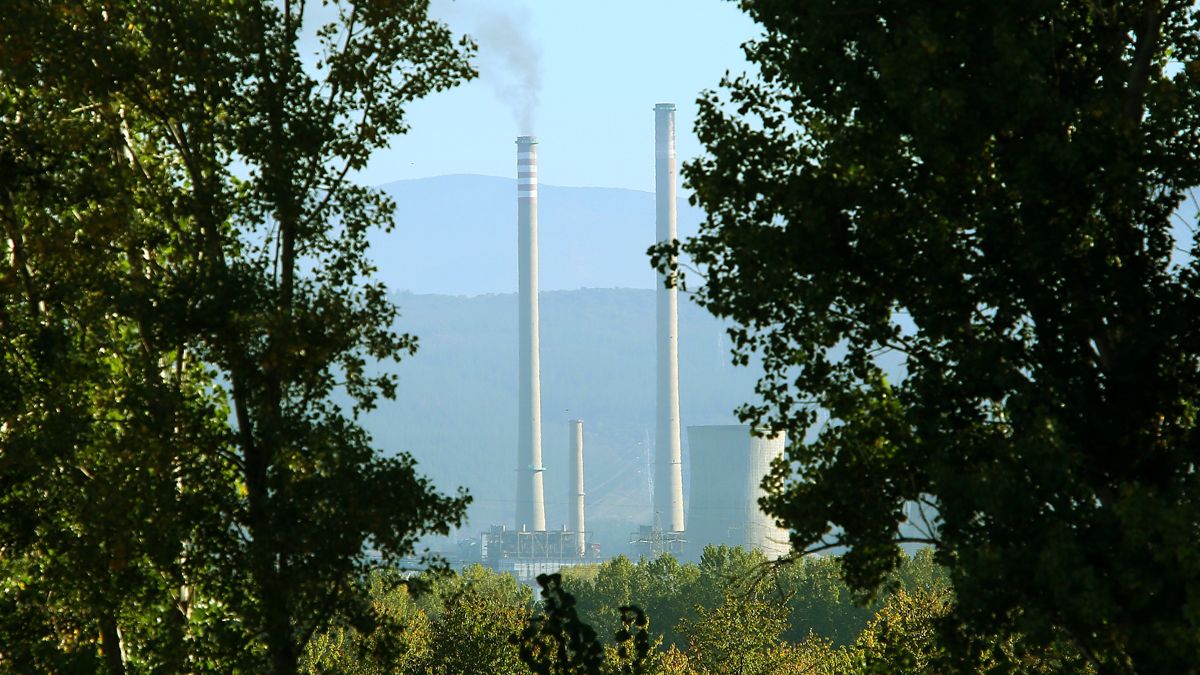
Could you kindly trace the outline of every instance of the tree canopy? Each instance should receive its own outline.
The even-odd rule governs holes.
[[[366,252],[367,230],[390,226],[392,202],[347,178],[405,126],[405,105],[473,76],[473,45],[427,17],[427,1],[346,0],[323,3],[259,0],[115,0],[71,2],[18,0],[8,4],[0,41],[0,336],[0,645],[0,666],[23,671],[294,671],[306,643],[336,612],[368,618],[372,610],[356,581],[373,562],[368,547],[388,562],[412,552],[421,533],[443,532],[462,517],[466,497],[441,495],[418,474],[408,455],[384,456],[357,422],[357,415],[395,392],[395,376],[375,374],[367,365],[413,353],[416,339],[393,331],[396,309],[387,300]],[[353,402],[344,408],[332,402],[335,391]]]
[[[761,553],[709,546],[701,564],[642,559],[633,564],[622,556],[594,567],[570,568],[571,576],[545,575],[538,578],[542,600],[534,606],[529,588],[517,585],[512,576],[475,565],[455,574],[422,574],[419,584],[428,591],[415,597],[393,572],[375,572],[364,585],[380,619],[376,626],[361,630],[341,614],[309,643],[302,662],[305,672],[446,674],[451,673],[640,673],[670,675],[738,673],[852,674],[874,667],[875,672],[926,672],[939,668],[944,651],[935,638],[935,623],[953,601],[939,569],[926,552],[907,559],[893,580],[895,589],[870,612],[856,606],[847,592],[831,602],[826,589],[809,583],[805,576],[821,576],[838,560],[819,556],[785,568],[773,567]],[[625,600],[630,587],[640,592],[648,581],[673,589],[642,609]],[[1060,662],[1044,658],[1028,663],[1049,673]],[[819,620],[831,614],[842,614],[841,626]],[[665,642],[663,635],[679,635],[677,644]],[[682,604],[690,607],[684,615],[674,614]],[[812,575],[795,573],[809,567]]]
[[[757,73],[726,77],[719,90],[702,95],[696,129],[707,151],[682,171],[708,217],[699,235],[681,245],[699,271],[683,281],[712,313],[734,319],[737,358],[762,355],[761,403],[742,408],[743,417],[795,440],[770,477],[764,507],[790,527],[798,550],[845,545],[844,577],[858,591],[875,590],[896,565],[902,540],[928,541],[951,572],[957,600],[946,623],[976,635],[1021,634],[1028,650],[1068,642],[1102,672],[1188,672],[1200,656],[1200,559],[1194,555],[1194,535],[1200,522],[1197,415],[1200,391],[1200,267],[1193,223],[1182,223],[1177,212],[1200,177],[1200,25],[1193,3],[1166,1],[1064,3],[1036,0],[957,4],[884,0],[744,0],[741,5],[763,30],[744,50]],[[667,246],[651,250],[661,268],[671,263]]]

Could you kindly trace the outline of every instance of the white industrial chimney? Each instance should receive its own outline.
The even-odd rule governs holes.
[[[518,182],[517,191],[518,213],[519,311],[519,398],[516,530],[546,531],[543,495],[543,473],[541,443],[540,358],[538,287],[537,154],[536,150],[537,138],[532,136],[519,136],[516,141],[518,150]]]
[[[677,292],[674,287],[666,288],[664,275],[660,274],[656,301],[657,313],[657,389],[656,422],[656,460],[654,494],[654,508],[664,530],[679,532],[684,530],[678,373],[678,319]],[[655,106],[656,232],[657,242],[669,242],[677,238],[676,219],[675,104],[661,103]]]
[[[578,419],[569,421],[570,456],[569,501],[569,527],[576,532],[576,553],[582,557],[585,553],[585,500],[584,477],[583,448],[583,421]]]

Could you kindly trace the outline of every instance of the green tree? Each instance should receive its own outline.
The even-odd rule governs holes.
[[[4,252],[0,325],[5,337],[1,440],[5,521],[0,531],[6,608],[31,620],[32,637],[21,637],[19,624],[6,622],[5,665],[101,662],[109,671],[248,668],[293,672],[307,639],[336,613],[371,612],[358,580],[371,565],[367,545],[389,560],[411,552],[422,532],[441,532],[460,519],[467,500],[442,496],[416,474],[411,457],[382,457],[354,418],[394,392],[395,378],[368,371],[367,361],[395,359],[416,349],[415,339],[392,331],[395,315],[366,255],[366,232],[390,224],[391,202],[346,178],[405,126],[405,105],[472,76],[470,45],[427,17],[425,0],[323,2],[331,22],[315,26],[314,8],[300,1],[90,0],[75,3],[17,0],[0,37]],[[316,35],[317,54],[300,53],[303,34]]]
[[[931,589],[919,587],[911,591],[901,588],[890,594],[886,603],[875,614],[849,650],[844,651],[844,668],[860,672],[887,673],[968,672],[998,672],[1040,674],[1059,673],[1091,674],[1096,672],[1071,645],[1063,641],[1049,645],[1027,645],[1024,636],[1017,634],[994,636],[972,636],[964,641],[961,634],[955,636],[973,648],[968,656],[950,654],[945,629],[953,631],[958,627],[945,625],[953,606],[952,593],[945,587]]]
[[[640,590],[638,566],[623,555],[619,555],[600,564],[593,575],[586,579],[573,575],[570,568],[563,570],[562,577],[564,586],[576,600],[576,610],[586,624],[593,626],[611,625],[618,617],[617,608],[630,603]]]
[[[0,645],[0,671],[207,670],[213,653],[232,646],[222,637],[223,609],[219,603],[194,603],[196,591],[212,592],[209,574],[234,499],[225,406],[205,365],[197,358],[198,338],[186,332],[175,298],[187,289],[187,272],[171,258],[175,235],[170,223],[154,216],[153,195],[169,182],[156,158],[139,165],[136,155],[154,156],[154,140],[140,136],[145,126],[123,107],[119,80],[108,70],[79,62],[95,56],[109,66],[127,53],[121,45],[98,56],[91,51],[106,33],[99,6],[15,3],[10,8],[9,29],[0,33],[0,219],[4,265],[0,266],[0,545]]]
[[[682,245],[703,278],[695,297],[715,314],[732,319],[738,360],[757,352],[764,362],[760,403],[742,408],[743,418],[788,433],[795,441],[768,481],[765,508],[792,528],[796,547],[848,546],[842,569],[852,589],[877,589],[898,564],[900,542],[915,539],[936,546],[936,559],[949,568],[956,595],[952,616],[978,636],[1021,632],[1030,648],[1068,638],[1102,672],[1189,672],[1200,657],[1200,559],[1191,553],[1200,516],[1196,401],[1200,400],[1200,274],[1195,238],[1172,226],[1172,215],[1200,177],[1200,26],[1191,2],[1064,3],[1042,0],[945,5],[938,2],[745,0],[741,5],[764,31],[745,50],[758,75],[733,76],[702,98],[696,129],[708,152],[683,172],[708,217],[699,235]],[[909,504],[921,504],[931,522],[904,525]],[[669,246],[654,251],[660,267],[669,267]]]
[[[893,575],[893,585],[912,594],[921,591],[937,594],[952,590],[948,570],[936,561],[934,555],[934,549],[927,547],[919,549],[913,556],[902,555],[902,562],[897,570]]]
[[[799,643],[814,635],[827,639],[839,646],[851,645],[872,618],[872,608],[860,606],[849,587],[842,581],[840,560],[832,556],[808,556],[779,569],[779,584],[791,610],[789,625],[783,637],[792,643]]]
[[[935,621],[948,613],[952,603],[948,592],[934,593],[919,591],[911,594],[901,589],[890,597],[888,603],[877,612],[854,645],[863,660],[867,671],[882,673],[927,673],[940,657],[940,645],[935,633]]]
[[[471,566],[459,573],[426,573],[414,580],[400,578],[394,571],[380,570],[371,574],[368,592],[375,610],[372,620],[364,623],[357,612],[336,617],[330,627],[317,633],[307,647],[302,664],[307,673],[416,673],[432,675],[466,673],[518,674],[528,672],[519,659],[517,647],[510,641],[525,628],[533,613],[532,592],[509,575],[504,575],[479,566]]]
[[[380,570],[373,573],[367,582],[367,591],[374,611],[366,623],[359,614],[335,618],[326,629],[315,634],[306,646],[301,665],[302,671],[316,673],[340,673],[348,675],[382,675],[388,673],[427,673],[434,658],[431,648],[434,629],[428,616],[410,591],[408,584],[389,571]]]
[[[238,103],[229,148],[251,167],[251,178],[238,184],[237,199],[215,199],[231,191],[203,170],[213,158],[188,155],[188,147],[205,147],[205,139],[178,147],[186,165],[199,167],[190,175],[207,265],[205,275],[212,291],[202,304],[211,322],[206,336],[209,356],[228,376],[246,497],[240,519],[249,536],[243,551],[248,593],[238,609],[265,637],[269,660],[276,672],[291,672],[308,636],[337,608],[357,601],[345,582],[365,570],[364,544],[369,542],[389,560],[409,552],[423,530],[445,532],[446,524],[461,519],[466,500],[440,497],[414,472],[411,457],[382,458],[353,417],[395,391],[394,375],[368,373],[366,361],[394,359],[415,349],[414,339],[392,332],[396,315],[365,254],[368,229],[389,225],[392,205],[383,195],[347,182],[348,173],[363,166],[373,150],[404,129],[403,105],[473,74],[446,28],[426,18],[426,1],[335,3],[339,21],[318,27],[320,64],[315,74],[303,65],[298,41],[306,20],[304,4],[252,3],[235,27],[244,46],[235,62],[241,77],[231,84]],[[343,391],[354,402],[348,412],[330,400],[335,391]],[[193,105],[220,106],[201,88]]]
[[[675,627],[681,619],[694,614],[694,605],[699,602],[697,585],[702,582],[702,571],[695,565],[681,564],[672,555],[666,554],[653,559],[641,559],[636,564],[624,556],[619,556],[601,564],[591,578],[585,579],[572,576],[569,569],[564,570],[564,586],[576,598],[578,611],[582,620],[590,626],[618,626],[622,620],[621,607],[635,605],[643,609],[653,620],[651,632],[667,644],[683,646],[684,642]]]
[[[436,583],[430,597],[437,605],[428,611],[432,619],[431,657],[428,672],[437,675],[453,675],[457,673],[493,673],[497,675],[519,675],[527,671],[520,660],[518,650],[510,640],[523,630],[532,616],[533,595],[529,588],[521,585],[510,575],[502,574],[474,565],[449,579]]]
[[[697,564],[699,573],[698,588],[692,595],[694,603],[710,609],[718,607],[732,594],[742,594],[759,590],[768,573],[772,569],[766,557],[759,551],[721,545],[709,545],[704,548]]]
[[[556,574],[541,575],[536,579],[542,588],[541,612],[531,618],[524,630],[511,640],[518,648],[521,661],[534,673],[541,675],[562,674],[575,674],[600,675],[605,665],[604,647],[593,627],[582,620],[577,612],[575,597],[563,588],[561,575]]]
[[[652,643],[649,632],[649,620],[645,612],[634,606],[620,606],[620,628],[615,632],[613,644],[607,646],[602,643],[593,627],[581,619],[577,610],[575,597],[563,587],[561,574],[538,575],[537,582],[542,588],[541,611],[530,618],[521,633],[512,637],[511,642],[518,647],[521,662],[533,673],[576,673],[594,675],[605,673],[637,675],[661,670],[656,651],[657,643]]]
[[[680,628],[688,640],[687,661],[690,667],[702,673],[711,674],[737,673],[747,675],[786,672],[790,653],[781,637],[787,626],[787,609],[782,604],[749,594],[731,594],[716,608],[698,608],[698,618],[684,620]]]

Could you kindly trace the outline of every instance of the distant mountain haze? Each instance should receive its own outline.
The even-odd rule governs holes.
[[[398,202],[393,232],[374,234],[371,255],[402,313],[396,329],[419,336],[419,353],[394,367],[400,378],[397,401],[385,401],[363,421],[378,447],[388,453],[408,451],[419,461],[418,469],[446,493],[464,485],[473,497],[468,523],[455,536],[472,537],[494,524],[512,525],[515,514],[517,414],[516,180],[470,174],[393,182],[380,187]],[[626,552],[629,533],[653,520],[649,478],[653,476],[655,393],[655,276],[644,251],[654,242],[654,193],[606,188],[567,188],[542,184],[539,189],[543,454],[547,527],[558,530],[567,520],[568,419],[584,419],[587,527],[608,554]],[[760,366],[733,367],[725,324],[680,294],[680,377],[682,426],[737,423],[733,410],[753,397]],[[679,238],[695,235],[704,214],[679,199]],[[906,376],[902,356],[884,353],[879,361],[894,383]],[[1195,223],[1196,200],[1185,201],[1178,212],[1177,233]],[[684,431],[685,504],[689,499],[690,459]],[[452,543],[430,541],[426,544],[448,551]],[[1190,255],[1179,254],[1174,264],[1190,263]]]
[[[371,254],[401,313],[396,329],[419,337],[419,352],[393,368],[400,378],[397,401],[385,401],[363,421],[384,452],[409,451],[419,462],[418,469],[445,492],[464,485],[473,497],[468,524],[455,535],[470,538],[494,524],[512,525],[515,516],[517,415],[516,185],[514,180],[470,174],[394,182],[380,187],[397,201],[396,229],[375,235]],[[584,419],[587,526],[607,553],[626,552],[629,533],[653,521],[650,479],[653,475],[655,395],[655,274],[644,251],[654,242],[654,193],[620,189],[539,187],[543,455],[547,528],[558,529],[567,522],[568,420]],[[735,408],[757,397],[753,390],[762,368],[756,360],[747,367],[732,366],[727,322],[715,318],[680,292],[680,378],[685,504],[690,502],[687,425],[736,424]],[[678,208],[679,238],[696,235],[704,214],[681,199]],[[899,354],[883,354],[879,360],[894,383],[906,373]],[[449,550],[446,541],[429,544]]]
[[[378,276],[392,291],[457,295],[515,292],[517,287],[516,179],[473,175],[453,175],[394,182],[378,186],[397,202],[394,230],[388,233],[376,232],[371,238],[372,256],[379,268]],[[655,242],[654,193],[623,189],[561,187],[539,184],[540,287],[544,291],[590,288],[655,288],[655,277],[645,250]],[[678,202],[678,227],[680,239],[696,234],[704,214],[681,198]]]
[[[541,293],[541,337],[543,446],[547,527],[557,529],[567,522],[568,420],[581,417],[585,424],[585,474],[588,524],[607,553],[623,551],[628,533],[653,520],[648,477],[653,475],[655,318],[654,291],[633,289],[570,290]],[[458,536],[472,536],[494,524],[512,525],[515,510],[517,417],[517,303],[515,293],[464,297],[406,294],[393,297],[403,314],[396,328],[419,336],[420,351],[393,368],[400,378],[397,401],[386,401],[363,419],[376,444],[386,452],[408,451],[419,461],[418,469],[445,492],[465,485],[475,499],[469,511],[470,522]],[[684,425],[736,423],[733,408],[752,397],[758,369],[732,366],[724,324],[690,302],[680,301],[681,416]],[[685,490],[689,467],[685,445]]]
[[[456,536],[469,538],[497,523],[512,526],[515,511],[517,416],[517,275],[516,180],[471,174],[392,182],[380,187],[397,202],[394,231],[373,234],[371,255],[402,313],[396,329],[419,336],[420,351],[394,368],[400,379],[397,401],[384,403],[363,421],[384,452],[408,451],[419,461],[419,470],[445,492],[464,485],[474,497],[468,524]],[[560,187],[539,185],[539,218],[543,450],[547,527],[557,529],[567,522],[568,420],[584,419],[588,527],[607,553],[624,551],[629,533],[653,520],[649,477],[653,475],[655,392],[655,275],[645,251],[655,240],[654,193],[622,189]],[[752,396],[758,369],[733,367],[725,325],[680,295],[681,412],[684,425],[735,423],[734,409]],[[696,234],[703,214],[679,199],[678,220],[680,238]],[[689,468],[685,445],[685,491]]]

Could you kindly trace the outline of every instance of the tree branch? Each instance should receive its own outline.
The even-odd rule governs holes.
[[[1150,74],[1152,60],[1158,46],[1164,12],[1160,2],[1155,2],[1144,11],[1142,28],[1136,31],[1136,42],[1134,59],[1126,87],[1126,114],[1136,124],[1141,122],[1143,115],[1143,101]]]

